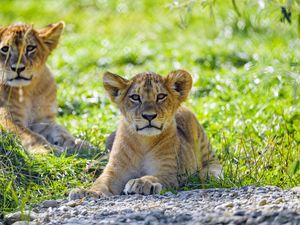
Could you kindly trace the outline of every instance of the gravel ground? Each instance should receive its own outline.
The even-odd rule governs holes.
[[[140,195],[122,196],[116,196],[108,198],[94,199],[92,198],[78,201],[58,200],[51,200],[47,201],[33,209],[30,213],[30,225],[45,224],[52,225],[56,224],[73,225],[116,224],[145,224],[149,225],[168,224],[256,224],[265,225],[270,224],[275,225],[279,224],[300,225],[300,187],[289,190],[283,190],[277,187],[258,187],[248,186],[237,189],[214,189],[183,191],[176,194],[168,193],[162,195],[144,196]],[[16,213],[5,216],[5,224],[24,225],[29,223],[20,221],[20,214]]]

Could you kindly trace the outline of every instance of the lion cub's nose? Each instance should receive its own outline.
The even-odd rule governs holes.
[[[18,73],[18,74],[25,70],[25,66],[22,64],[16,65],[18,64],[13,64],[15,65],[11,65],[11,70]]]
[[[157,117],[157,114],[148,114],[144,113],[143,112],[142,117],[150,122],[151,121]]]

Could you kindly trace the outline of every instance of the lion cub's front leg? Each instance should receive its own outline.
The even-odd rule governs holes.
[[[102,174],[96,180],[93,185],[90,189],[74,189],[70,191],[69,198],[70,200],[74,200],[90,196],[95,197],[99,197],[117,195],[121,194],[124,187],[127,181],[134,177],[132,166],[129,161],[125,163],[120,160],[120,156],[114,157],[113,158],[111,154],[109,163],[106,166]]]
[[[22,144],[29,153],[34,154],[47,154],[53,152],[58,155],[62,153],[62,149],[58,147],[53,146],[41,135],[27,128],[20,123],[18,123],[14,121],[8,116],[7,115],[5,111],[4,112],[0,110],[1,111],[0,116],[2,116],[2,118],[0,118],[0,127],[2,126],[6,128],[6,130],[7,130],[16,134],[19,136]]]
[[[22,144],[25,148],[31,154],[48,154],[52,152],[53,150],[54,154],[59,155],[63,152],[63,149],[60,148],[52,145],[43,137],[35,133],[30,131],[25,128],[20,128],[19,136],[20,136]]]
[[[163,188],[167,188],[171,187],[175,188],[178,187],[177,172],[177,164],[175,158],[171,151],[169,155],[167,151],[169,150],[172,151],[170,147],[167,149],[168,146],[162,145],[162,149],[164,149],[167,154],[162,155],[159,153],[163,152],[155,148],[153,151],[157,153],[148,153],[143,164],[143,171],[142,173],[146,175],[139,178],[132,179],[127,182],[123,191],[126,194],[144,194],[142,195],[159,194]]]
[[[52,121],[41,121],[43,122],[39,122],[32,124],[30,128],[35,132],[38,133],[47,139],[48,142],[63,149],[69,149],[68,153],[72,153],[70,151],[70,150],[75,151],[73,153],[78,150],[88,148],[93,148],[92,145],[85,141],[83,141],[74,137],[63,127],[56,123]]]

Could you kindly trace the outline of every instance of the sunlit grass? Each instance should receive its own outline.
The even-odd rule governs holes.
[[[210,182],[201,184],[194,179],[184,188],[221,187],[237,187],[245,185],[275,185],[285,188],[299,185],[300,177],[299,163],[300,153],[300,77],[299,73],[300,43],[297,37],[296,27],[279,23],[280,13],[276,8],[260,12],[254,7],[247,10],[244,17],[238,18],[232,8],[226,2],[216,4],[214,8],[214,17],[210,17],[208,8],[203,9],[200,4],[194,5],[193,9],[188,15],[184,9],[172,10],[167,7],[169,1],[76,1],[67,0],[57,1],[29,1],[2,1],[0,18],[3,26],[18,21],[33,23],[37,28],[63,19],[67,25],[59,47],[48,60],[58,84],[59,123],[67,127],[74,135],[88,140],[103,151],[106,137],[116,129],[119,113],[115,106],[111,104],[104,92],[101,82],[102,73],[107,70],[129,77],[136,73],[150,70],[165,75],[173,69],[184,68],[193,74],[194,84],[192,92],[186,105],[194,111],[210,137],[214,148],[224,167],[225,177],[223,181]],[[86,159],[73,157],[30,157],[24,154],[22,147],[17,144],[14,137],[2,136],[0,140],[1,155],[15,155],[4,161],[5,167],[0,167],[1,171],[9,167],[9,173],[0,173],[0,210],[8,211],[45,199],[65,197],[69,188],[77,186],[88,186],[95,177],[84,173]],[[182,29],[180,19],[184,15],[187,20],[186,28]],[[20,159],[19,165],[14,159]]]

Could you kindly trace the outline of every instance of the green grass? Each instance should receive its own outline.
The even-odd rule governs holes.
[[[58,121],[76,136],[86,139],[103,151],[105,138],[116,129],[119,113],[115,106],[111,104],[104,92],[101,82],[101,75],[107,70],[129,77],[137,73],[150,70],[166,76],[172,69],[183,68],[193,73],[194,86],[186,105],[194,111],[210,137],[214,148],[224,167],[225,179],[201,184],[192,178],[185,188],[212,187],[237,187],[245,185],[275,185],[286,189],[299,184],[300,178],[300,74],[300,43],[297,36],[296,24],[289,25],[280,23],[280,10],[273,7],[260,11],[256,5],[240,8],[244,16],[238,18],[229,2],[217,3],[214,7],[214,17],[210,17],[210,10],[196,3],[188,15],[185,8],[171,10],[168,6],[171,1],[100,1],[73,1],[69,0],[53,1],[8,1],[2,1],[0,19],[3,26],[19,21],[35,24],[37,28],[63,19],[67,25],[59,47],[48,60],[59,87],[58,94],[59,116]],[[87,159],[61,156],[34,157],[26,155],[14,136],[7,134],[1,134],[0,143],[1,154],[0,181],[0,211],[10,211],[44,199],[63,198],[71,187],[90,185],[95,176],[83,173]]]

